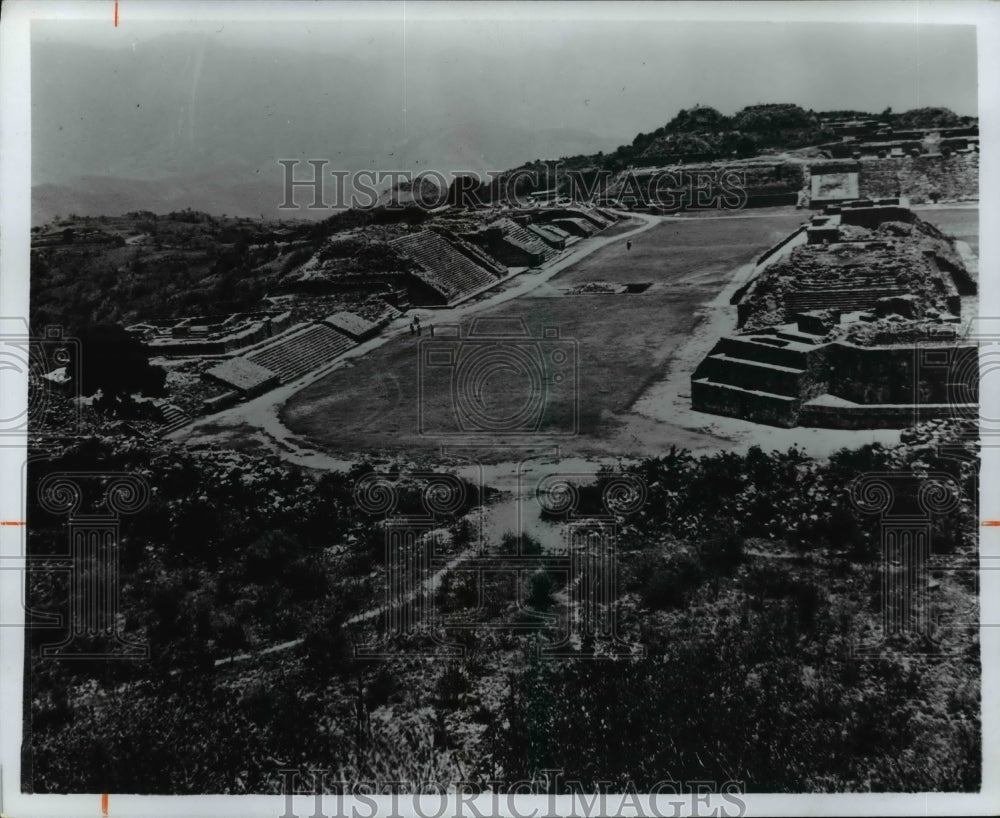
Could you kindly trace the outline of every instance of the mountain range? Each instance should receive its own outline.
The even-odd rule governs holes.
[[[399,54],[333,55],[316,51],[240,47],[223,44],[203,35],[165,35],[127,48],[101,49],[75,43],[38,42],[32,46],[32,214],[36,225],[59,215],[114,215],[138,209],[162,212],[189,207],[211,213],[258,217],[315,217],[329,214],[311,210],[281,211],[284,173],[278,159],[327,159],[327,170],[436,170],[442,172],[503,170],[532,160],[612,150],[625,139],[552,124],[531,128],[521,123],[544,119],[544,109],[526,101],[523,110],[498,112],[493,102],[500,88],[511,82],[496,58],[475,58],[481,73],[470,82],[447,59],[414,61]],[[302,164],[296,178],[309,177],[312,169]],[[300,203],[311,201],[306,191],[298,194]]]

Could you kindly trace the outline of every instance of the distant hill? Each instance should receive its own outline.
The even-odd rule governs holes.
[[[563,127],[545,111],[545,95],[525,95],[514,111],[496,105],[533,77],[499,55],[475,53],[462,61],[477,68],[471,80],[439,54],[418,56],[372,51],[353,56],[304,50],[251,48],[226,45],[211,37],[175,34],[111,50],[70,43],[37,42],[32,44],[32,212],[35,225],[66,215],[119,215],[139,208],[164,213],[188,207],[214,214],[256,218],[323,218],[329,213],[313,210],[279,211],[285,174],[278,159],[328,159],[330,170],[435,170],[444,173],[498,171],[565,157],[567,166],[619,171],[631,165],[653,165],[684,157],[704,160],[807,147],[832,138],[823,118],[876,117],[862,112],[816,112],[785,104],[750,105],[730,116],[704,105],[682,110],[664,125],[627,142],[583,129]],[[877,115],[898,127],[917,128],[951,125],[963,121],[948,109],[925,108],[896,115],[887,112]]]
[[[630,145],[619,146],[613,153],[588,157],[592,165],[612,171],[619,171],[630,165],[652,165],[685,159],[706,160],[735,157],[746,158],[777,151],[795,150],[838,140],[837,132],[830,127],[829,122],[844,119],[880,120],[893,129],[932,129],[974,124],[975,118],[958,116],[946,108],[924,108],[896,114],[886,111],[879,114],[850,111],[817,112],[792,104],[758,104],[745,107],[731,116],[725,116],[712,107],[700,106],[680,111],[670,122],[648,134],[639,133]]]
[[[330,212],[307,209],[313,195],[306,189],[296,189],[295,200],[301,207],[293,212],[278,210],[284,194],[284,171],[275,158],[254,164],[249,161],[222,161],[193,172],[156,175],[151,167],[143,178],[102,175],[71,176],[58,183],[35,184],[32,189],[32,224],[40,225],[66,215],[121,215],[138,209],[164,213],[189,207],[212,214],[254,218],[325,218]],[[588,151],[602,144],[601,139],[589,133],[568,129],[546,129],[531,131],[496,122],[478,121],[437,129],[402,140],[396,150],[389,151],[378,169],[419,171],[433,169],[447,175],[465,170],[480,174],[515,167],[534,157],[553,158],[565,152],[572,154]],[[344,168],[376,167],[356,157],[344,162]],[[313,169],[302,159],[295,178],[309,178]],[[335,200],[335,181],[330,177],[325,199],[332,204]],[[318,152],[309,157],[325,158],[325,154]],[[332,158],[328,168],[337,167]]]

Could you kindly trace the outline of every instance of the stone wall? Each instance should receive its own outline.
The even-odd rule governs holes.
[[[805,368],[808,363],[808,354],[798,349],[791,349],[781,345],[780,340],[776,339],[776,343],[772,344],[765,341],[759,343],[749,339],[753,336],[744,337],[736,336],[729,336],[721,338],[712,353],[720,352],[735,357],[740,357],[786,367],[797,368]],[[770,341],[774,336],[761,335]]]
[[[841,342],[819,345],[809,350],[789,349],[729,336],[721,340],[692,375],[692,407],[697,410],[773,425],[788,427],[799,425],[832,428],[896,428],[909,425],[917,415],[925,419],[961,414],[978,402],[978,348],[971,347],[915,345],[874,348],[859,347]],[[858,405],[838,406],[834,400],[811,405],[806,402],[825,394]]]
[[[898,194],[910,197],[911,203],[916,204],[931,201],[935,192],[941,200],[979,199],[979,153],[973,152],[960,154],[863,160],[860,164],[859,183],[859,192],[862,197],[890,197]]]
[[[238,391],[232,390],[204,400],[202,406],[203,411],[208,414],[228,408],[235,405],[240,401],[241,395]]]
[[[803,225],[764,251],[758,258],[756,264],[761,264],[770,258],[798,237],[802,232],[807,230],[808,225]]]
[[[951,417],[955,415],[955,407],[951,404],[930,404],[917,406],[908,405],[886,405],[847,407],[820,405],[804,405],[799,414],[799,424],[803,426],[842,429],[905,428],[920,422],[933,419]]]
[[[793,399],[782,399],[749,391],[732,389],[720,384],[693,381],[691,385],[692,407],[696,410],[726,416],[746,419],[755,422],[790,428],[797,425],[799,402]]]
[[[841,224],[854,225],[874,230],[885,221],[913,222],[915,217],[912,211],[907,208],[896,205],[883,205],[867,207],[843,207],[841,211]]]
[[[201,339],[181,338],[166,340],[157,340],[146,345],[150,354],[168,356],[181,356],[221,355],[233,352],[266,339],[272,334],[264,323],[259,323],[239,332],[219,338],[205,338]]]
[[[780,192],[776,193],[766,192],[757,192],[752,190],[748,190],[747,195],[747,200],[744,206],[746,208],[781,207],[795,206],[798,201],[798,191]]]
[[[698,373],[716,382],[738,386],[746,389],[793,397],[799,396],[808,392],[807,373],[803,370],[792,370],[756,362],[711,355],[703,363]]]
[[[943,347],[915,346],[866,348],[842,343],[829,345],[828,356],[830,367],[829,393],[859,404],[933,404],[950,402],[958,393],[972,396],[972,400],[978,400],[978,349],[974,347]],[[960,388],[957,383],[964,379]]]
[[[715,382],[728,384],[754,391],[761,391],[802,400],[809,399],[826,391],[829,376],[826,345],[794,349],[781,346],[783,340],[774,338],[775,344],[733,336],[722,337],[693,373],[693,379],[707,378]]]
[[[949,297],[956,295],[963,296],[976,295],[978,291],[978,284],[965,267],[957,264],[935,252],[930,258],[942,275],[942,280],[953,289],[955,293],[949,292]],[[951,309],[955,314],[959,314],[958,310]]]

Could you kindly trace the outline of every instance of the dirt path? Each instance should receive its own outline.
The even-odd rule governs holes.
[[[551,454],[544,457],[516,463],[512,462],[483,467],[476,465],[456,470],[463,478],[478,481],[509,494],[504,500],[472,512],[484,514],[482,535],[487,542],[499,542],[504,531],[513,529],[517,520],[522,526],[522,530],[532,533],[541,541],[561,542],[562,524],[550,524],[547,535],[539,526],[539,506],[533,506],[538,481],[546,472],[545,465],[550,464],[557,465],[561,473],[570,472],[574,478],[582,482],[591,479],[603,463],[576,459],[554,461]],[[482,543],[476,542],[454,557],[405,597],[403,604],[412,600],[420,593],[431,593],[446,573],[455,569],[481,551]],[[295,649],[303,643],[303,638],[296,638],[248,652],[216,660],[215,667],[224,667]],[[354,615],[345,621],[346,626],[363,624],[390,610],[383,602]],[[570,616],[568,589],[562,589],[556,595],[556,603],[563,605],[564,615]],[[520,514],[511,513],[519,505],[523,506]],[[429,532],[426,536],[433,536],[436,532]]]
[[[784,429],[693,411],[690,404],[690,375],[719,338],[735,327],[735,308],[728,303],[732,293],[756,271],[753,263],[736,266],[715,298],[694,308],[691,332],[660,366],[662,371],[651,370],[649,382],[625,411],[616,410],[599,435],[587,435],[566,442],[563,453],[588,458],[636,457],[676,445],[700,454],[725,449],[740,452],[755,444],[767,449],[785,449],[795,445],[820,458],[843,447],[875,442],[890,444],[899,440],[899,430],[832,430],[801,427]],[[279,413],[297,393],[340,368],[354,365],[364,356],[408,334],[408,316],[398,319],[380,336],[358,346],[331,364],[258,398],[174,431],[167,438],[195,445],[214,444],[250,447],[273,453],[297,465],[320,470],[345,470],[359,458],[379,455],[357,443],[330,454],[304,434],[297,434],[284,425]],[[455,323],[524,297],[535,299],[553,285],[551,280],[603,249],[628,240],[658,225],[705,220],[715,221],[775,218],[772,214],[726,213],[697,216],[659,216],[630,214],[638,223],[632,230],[582,241],[541,273],[525,272],[502,283],[498,289],[457,307],[432,311],[434,322]],[[393,389],[391,373],[380,381],[379,373],[368,373],[373,390]],[[414,451],[410,456],[419,460],[436,457],[438,452]],[[975,255],[964,242],[958,245],[968,263]],[[952,203],[937,210],[956,209]],[[964,207],[973,212],[975,203]]]
[[[382,334],[352,349],[331,363],[259,397],[208,417],[201,418],[168,434],[165,439],[197,445],[224,441],[228,436],[244,434],[248,426],[254,439],[284,459],[307,467],[325,469],[347,469],[353,461],[331,457],[305,443],[288,429],[279,418],[280,408],[297,392],[339,368],[398,338],[409,335],[409,316],[402,316],[387,327]],[[579,261],[611,244],[625,241],[650,229],[669,218],[644,214],[629,214],[641,223],[633,229],[616,235],[590,239],[578,244],[552,265],[539,273],[522,273],[517,283],[490,296],[452,308],[432,311],[436,323],[456,323],[464,318],[495,307],[531,292]],[[422,314],[430,311],[418,310]]]
[[[420,594],[431,593],[446,573],[456,568],[479,551],[479,546],[468,548],[451,560],[443,567],[425,580],[419,587],[412,590],[402,600],[391,607],[383,604],[376,605],[345,620],[344,624],[348,627],[364,623],[411,601]],[[303,644],[304,638],[300,637],[247,653],[239,654],[214,661],[214,667],[227,667],[234,664],[243,663],[256,659],[289,651]]]

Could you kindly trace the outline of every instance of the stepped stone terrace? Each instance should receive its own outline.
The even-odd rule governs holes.
[[[493,207],[490,212],[466,211],[438,215],[415,230],[410,224],[353,228],[327,238],[284,276],[274,291],[261,302],[280,309],[156,320],[131,326],[126,329],[144,343],[149,354],[168,361],[171,397],[181,406],[162,410],[164,424],[174,428],[194,415],[216,412],[333,364],[343,355],[374,336],[413,305],[454,306],[491,288],[520,270],[552,263],[567,246],[581,240],[551,223],[566,218],[583,226],[578,232],[590,235],[617,221],[618,215],[590,208],[545,207],[526,214]]]
[[[503,263],[513,267],[521,266],[536,267],[552,260],[559,252],[544,242],[539,235],[508,218],[501,218],[474,232],[463,237],[481,247]]]
[[[447,304],[452,304],[494,284],[507,269],[467,242],[461,245],[432,230],[423,230],[394,240],[389,244],[413,264],[411,274]]]
[[[766,254],[751,282],[734,296],[738,314],[737,333],[721,339],[692,375],[692,406],[696,410],[785,427],[893,428],[932,418],[975,413],[978,400],[977,347],[961,340],[963,301],[975,298],[976,285],[953,241],[897,203],[860,202],[818,216],[782,243],[785,252]]]
[[[519,268],[535,268],[552,262],[560,252],[576,242],[594,235],[615,223],[619,217],[609,211],[594,208],[549,206],[515,214],[496,208],[482,221],[476,222],[475,215],[467,213],[456,222],[438,221],[433,229],[423,229],[393,238],[388,245],[404,260],[409,276],[420,285],[410,291],[412,300],[424,306],[453,306],[491,287]]]
[[[126,331],[144,342],[150,354],[168,356],[221,355],[245,348],[279,334],[290,326],[292,317],[290,312],[278,310],[257,312],[194,316],[177,319],[156,320],[127,326]]]
[[[346,324],[358,329],[363,320],[348,313],[342,313],[322,321],[297,325],[280,336],[260,345],[243,355],[234,357],[220,363],[205,371],[202,377],[226,387],[229,391],[211,399],[205,409],[214,411],[231,405],[239,400],[261,394],[281,384],[288,383],[334,360],[357,345],[358,341],[346,332]]]

